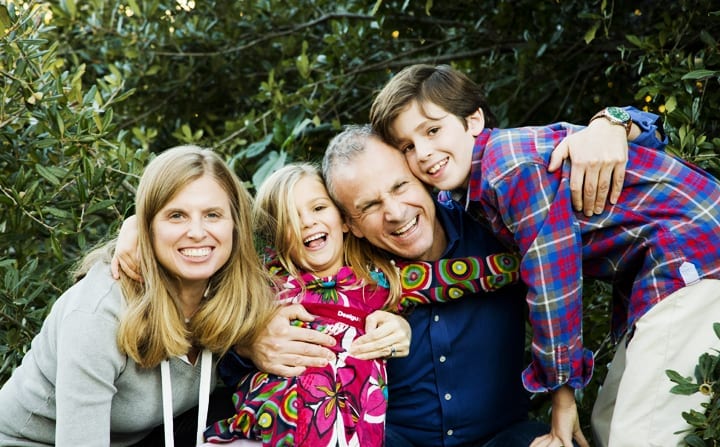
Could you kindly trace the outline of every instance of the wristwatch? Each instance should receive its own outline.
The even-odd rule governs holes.
[[[608,107],[596,113],[589,121],[590,122],[598,118],[604,118],[610,121],[612,124],[621,125],[626,129],[626,135],[629,135],[631,130],[632,124],[631,116],[627,111],[622,108],[618,107]]]

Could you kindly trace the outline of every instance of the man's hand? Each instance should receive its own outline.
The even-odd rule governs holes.
[[[625,130],[622,126],[613,124],[604,119],[596,119],[586,128],[579,132],[569,135],[556,147],[551,156],[548,169],[551,173],[560,168],[564,159],[569,157],[571,161],[570,184],[573,206],[576,211],[583,211],[586,216],[602,213],[610,191],[609,201],[613,204],[617,203],[622,189],[628,157],[628,142]]]
[[[314,317],[298,304],[288,306],[281,307],[268,325],[261,332],[252,346],[246,347],[239,346],[235,348],[238,354],[251,360],[259,370],[281,376],[296,376],[300,374],[309,366],[322,367],[335,358],[334,353],[324,346],[335,346],[335,339],[331,336],[312,329],[297,327],[290,324],[291,320],[313,321]]]
[[[409,323],[401,316],[384,311],[375,311],[366,318],[366,334],[358,338],[352,343],[349,354],[360,359],[369,359],[403,357],[407,356],[409,352],[411,337],[411,329]]]
[[[551,433],[536,438],[530,445],[530,447],[572,447],[574,439],[580,447],[589,447],[589,444],[580,427],[578,414],[573,389],[567,386],[563,386],[552,393],[552,424]]]

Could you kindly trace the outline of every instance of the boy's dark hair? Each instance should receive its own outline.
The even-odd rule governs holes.
[[[421,64],[417,64],[405,68],[393,77],[382,89],[373,102],[370,114],[370,121],[374,131],[389,144],[398,145],[392,133],[391,127],[394,121],[401,112],[405,110],[412,101],[416,101],[422,110],[424,103],[431,102],[453,114],[462,122],[467,130],[466,118],[479,109],[483,111],[485,119],[485,127],[497,127],[497,120],[490,110],[483,94],[481,87],[464,74],[447,65],[440,65],[436,66]]]

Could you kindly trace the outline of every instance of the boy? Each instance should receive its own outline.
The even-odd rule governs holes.
[[[697,397],[672,395],[665,371],[672,368],[685,376],[693,375],[698,356],[707,348],[718,344],[711,327],[720,314],[720,257],[713,245],[720,237],[720,184],[710,175],[667,154],[631,143],[622,198],[594,217],[572,212],[567,170],[547,172],[551,149],[565,136],[581,129],[563,122],[545,127],[513,129],[487,129],[489,114],[479,87],[463,74],[446,66],[435,67],[420,65],[405,68],[385,86],[374,101],[370,120],[380,136],[403,152],[413,173],[425,183],[451,193],[477,218],[487,221],[501,240],[518,248],[522,257],[521,274],[529,289],[527,297],[533,329],[532,362],[522,375],[526,388],[531,392],[553,391],[553,431],[542,440],[550,446],[570,445],[572,432],[579,433],[573,390],[587,385],[593,370],[593,354],[582,346],[582,274],[612,282],[614,291],[613,328],[616,337],[623,336],[592,418],[601,420],[599,408],[612,412],[608,442],[606,429],[593,423],[599,443],[615,446],[676,445],[681,440],[674,432],[688,427],[680,415],[692,407],[702,411]],[[593,125],[616,125],[617,132],[637,133],[626,110],[609,107],[592,119]],[[651,114],[640,114],[637,123],[647,133],[655,124]],[[649,137],[641,143],[655,145]]]

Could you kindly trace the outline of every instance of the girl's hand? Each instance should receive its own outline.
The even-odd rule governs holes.
[[[409,323],[401,316],[384,311],[375,311],[366,318],[366,334],[356,339],[352,344],[349,353],[353,356],[360,359],[370,359],[404,357],[409,354],[411,335],[411,329]]]

